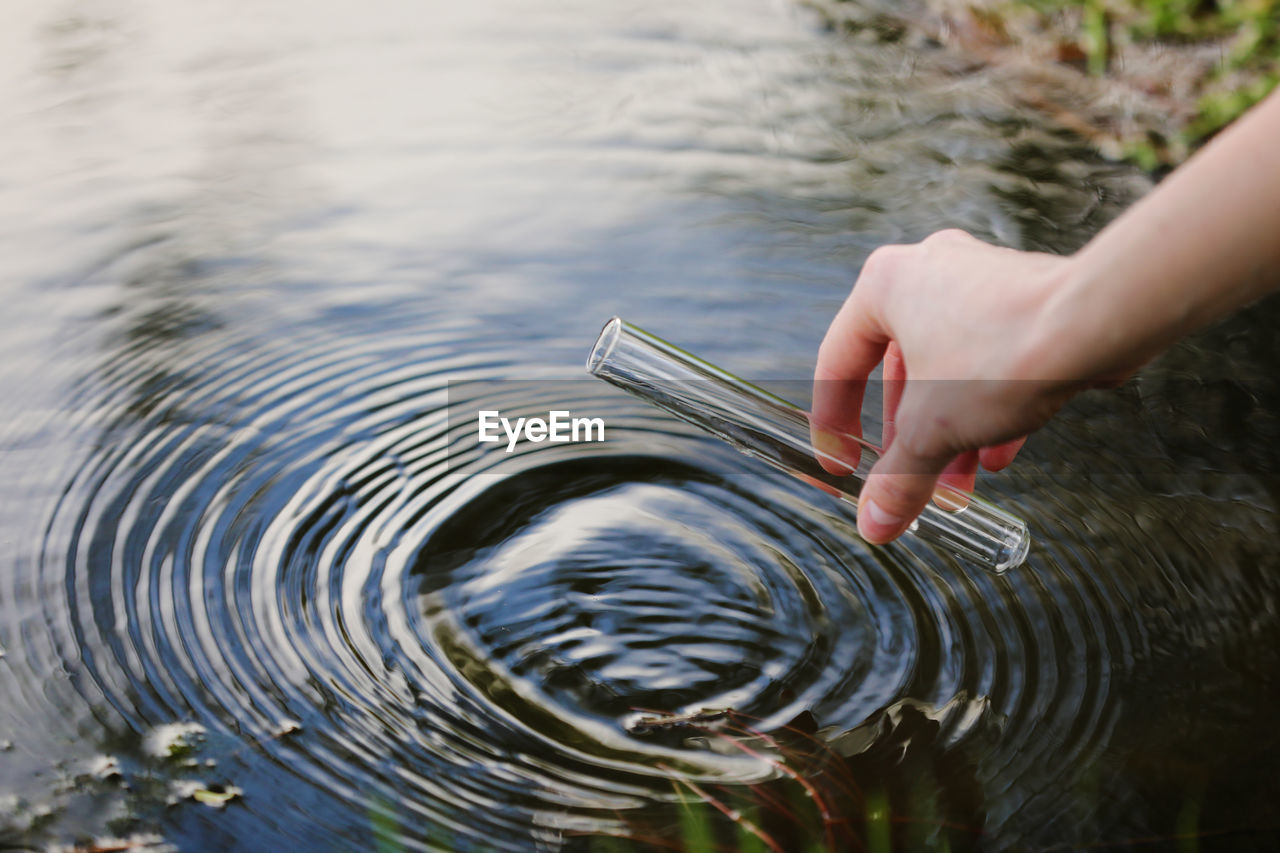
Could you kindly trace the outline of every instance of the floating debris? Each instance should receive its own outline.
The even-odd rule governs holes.
[[[187,800],[194,800],[196,792],[205,788],[204,782],[196,780],[175,780],[168,784],[166,790],[165,803],[171,806]]]
[[[213,785],[208,787],[195,790],[191,796],[195,801],[214,808],[223,808],[226,804],[242,795],[242,790],[234,786]]]
[[[115,781],[124,778],[119,762],[113,755],[100,755],[90,760],[86,769],[87,774],[98,781]]]
[[[659,732],[684,730],[701,731],[717,728],[729,721],[733,713],[730,709],[704,708],[693,712],[681,713],[656,712],[643,715],[627,723],[625,727],[629,733],[637,735],[648,735]]]
[[[195,722],[183,722],[158,726],[149,733],[144,742],[144,749],[152,756],[158,758],[178,758],[185,757],[200,746],[203,742],[206,731],[205,727]]]
[[[68,846],[60,846],[47,849],[47,853],[122,853],[122,851],[145,851],[145,853],[176,853],[177,848],[165,842],[159,835],[134,835],[126,838],[107,837],[95,839],[91,843]]]
[[[300,721],[289,719],[284,719],[277,724],[273,737],[278,738],[292,734],[302,729]]]
[[[233,785],[215,784],[207,784],[198,780],[181,780],[170,783],[167,801],[171,806],[188,799],[213,808],[222,808],[229,802],[242,796],[243,790]]]

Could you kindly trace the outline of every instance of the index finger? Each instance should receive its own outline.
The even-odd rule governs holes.
[[[863,307],[855,292],[847,299],[832,322],[820,346],[814,377],[813,400],[810,418],[812,439],[822,467],[832,473],[847,474],[856,466],[861,454],[861,447],[844,435],[861,436],[861,412],[868,376],[884,357],[890,339],[879,328],[870,312]]]

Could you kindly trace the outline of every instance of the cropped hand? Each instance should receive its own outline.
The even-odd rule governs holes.
[[[928,503],[940,476],[965,489],[972,484],[977,462],[994,470],[1010,463],[1024,435],[1044,424],[1077,390],[1092,384],[1114,384],[1183,336],[1280,287],[1280,113],[1280,89],[1250,111],[1070,258],[996,248],[957,231],[943,231],[915,245],[883,247],[873,252],[821,345],[816,371],[812,419],[816,449],[840,459],[857,458],[837,434],[861,434],[860,413],[867,377],[882,360],[885,364],[887,450],[871,472],[860,496],[859,530],[870,542],[887,542],[901,533]],[[842,465],[819,457],[832,473],[846,473]]]
[[[816,367],[812,417],[817,447],[839,458],[854,459],[857,450],[840,440],[838,433],[861,435],[861,407],[869,373],[884,361],[885,451],[870,473],[859,500],[858,527],[863,537],[874,543],[884,543],[900,535],[929,502],[939,478],[965,491],[972,488],[978,464],[993,471],[1009,465],[1030,431],[1044,424],[1081,384],[1039,377],[1030,372],[1042,311],[1061,280],[1068,259],[1044,254],[1020,252],[986,244],[960,231],[942,231],[917,244],[885,246],[873,252],[822,342]],[[822,463],[835,474],[845,470],[829,458]]]

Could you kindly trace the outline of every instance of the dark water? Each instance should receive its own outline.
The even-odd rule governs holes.
[[[605,850],[608,836],[672,840],[712,831],[729,848],[759,841],[705,802],[746,809],[784,850],[836,840],[956,849],[1268,849],[1278,840],[1277,598],[1275,309],[1265,305],[1179,349],[1123,391],[1086,396],[984,491],[1021,509],[1038,539],[1026,567],[998,578],[918,545],[867,549],[839,508],[595,383],[582,383],[582,403],[610,414],[610,443],[460,458],[446,409],[492,380],[575,377],[601,321],[616,312],[748,377],[804,378],[826,325],[870,249],[953,225],[1009,245],[1069,252],[1146,189],[1146,181],[1017,108],[1017,86],[994,72],[967,68],[924,45],[827,31],[791,3],[234,3],[60,2],[8,4],[0,31],[0,288],[0,847],[26,849],[116,834],[188,850]],[[631,731],[640,709],[685,712],[731,707],[727,730]]]

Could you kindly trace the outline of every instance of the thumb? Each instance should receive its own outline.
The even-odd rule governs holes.
[[[857,519],[859,534],[871,544],[884,544],[900,536],[932,500],[939,476],[956,455],[953,451],[921,452],[908,450],[903,440],[893,442],[870,472],[859,496]]]

